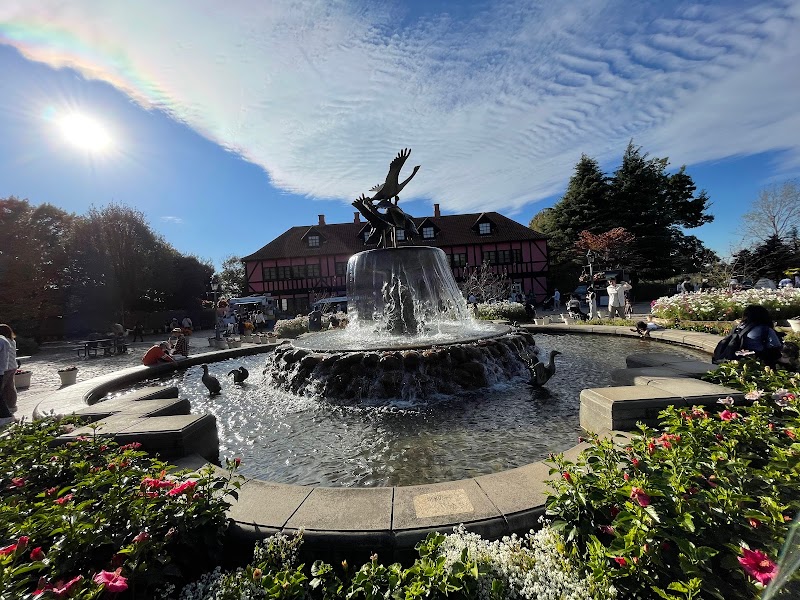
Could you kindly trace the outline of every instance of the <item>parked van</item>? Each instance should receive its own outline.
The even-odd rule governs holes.
[[[322,299],[316,302],[312,306],[312,310],[319,310],[324,313],[328,313],[340,311],[343,312],[347,312],[347,306],[348,300],[347,296],[339,296],[337,297],[331,297]]]

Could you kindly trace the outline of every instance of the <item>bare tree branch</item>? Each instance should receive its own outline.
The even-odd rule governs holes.
[[[793,229],[800,229],[800,186],[797,179],[792,179],[778,185],[774,185],[761,190],[757,199],[753,202],[752,209],[743,216],[745,224],[745,239],[756,241],[762,241],[772,236],[777,236],[783,238],[789,235]]]

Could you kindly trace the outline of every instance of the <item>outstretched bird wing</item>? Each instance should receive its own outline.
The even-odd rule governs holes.
[[[384,186],[386,184],[382,183],[376,185],[371,188],[370,189],[369,191],[379,192]]]
[[[402,168],[410,153],[410,149],[406,148],[399,152],[397,156],[391,161],[389,171],[387,175],[385,185],[387,185],[392,181],[396,186],[399,179],[399,175]]]

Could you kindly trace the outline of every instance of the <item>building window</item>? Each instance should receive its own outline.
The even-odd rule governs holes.
[[[435,235],[434,227],[430,226],[426,226],[428,227],[423,227],[422,232],[422,237],[425,239],[432,239],[436,236]]]
[[[277,267],[264,267],[263,270],[263,281],[273,281],[278,278],[277,273]]]
[[[396,241],[404,241],[406,240],[405,231],[401,229],[395,229]]]
[[[320,277],[320,264],[306,264],[307,270],[307,277]]]
[[[483,262],[490,265],[494,265],[498,264],[497,261],[498,257],[496,251],[487,251],[483,253]]]
[[[369,237],[371,233],[371,230],[365,230],[362,235],[363,243],[366,244]]]
[[[282,266],[278,267],[277,278],[279,280],[287,280],[291,278],[291,268],[288,266]]]
[[[306,265],[295,265],[291,267],[291,279],[301,279],[306,277]]]
[[[320,245],[320,236],[318,235],[312,235],[308,236],[308,246],[311,247],[319,247]]]
[[[521,249],[513,249],[512,252],[512,262],[516,264],[522,263],[522,253]]]
[[[479,224],[479,234],[482,235],[487,235],[491,234],[491,223],[487,222],[483,222]]]
[[[511,264],[511,251],[509,250],[498,251],[498,264]]]
[[[341,262],[336,262],[335,265],[335,272],[336,276],[345,276],[346,274],[347,267],[347,263]]]
[[[466,266],[467,261],[467,257],[466,253],[455,253],[450,256],[451,262],[451,267],[456,268],[462,268]]]

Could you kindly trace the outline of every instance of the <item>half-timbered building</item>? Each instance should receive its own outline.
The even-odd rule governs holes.
[[[243,258],[247,274],[248,294],[270,294],[284,313],[299,314],[308,312],[313,303],[321,298],[346,295],[346,273],[348,259],[355,253],[376,247],[365,242],[371,227],[356,211],[353,222],[326,224],[324,215],[320,215],[317,225],[292,227],[256,252]],[[398,246],[419,245],[440,247],[447,255],[456,281],[462,282],[472,268],[487,262],[497,273],[505,273],[514,287],[527,295],[531,290],[539,302],[547,293],[548,256],[546,236],[496,212],[452,215],[440,215],[439,204],[434,204],[434,216],[413,218],[421,237],[414,240],[405,239],[403,230],[396,230]]]

